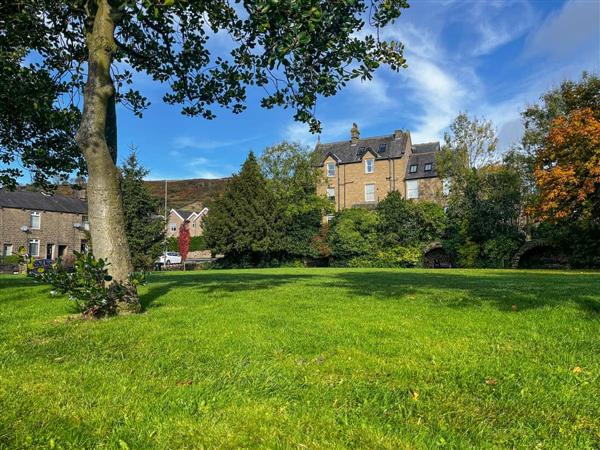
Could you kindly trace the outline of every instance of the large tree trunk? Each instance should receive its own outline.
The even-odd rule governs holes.
[[[81,125],[77,134],[77,141],[87,163],[88,175],[87,195],[88,201],[88,215],[90,222],[92,243],[95,257],[105,259],[110,263],[108,270],[114,281],[126,283],[133,270],[128,244],[125,233],[123,209],[120,185],[120,175],[115,163],[116,159],[116,117],[114,113],[114,88],[110,73],[115,44],[113,35],[115,26],[115,16],[107,0],[98,0],[93,23],[86,36],[88,51],[88,77],[84,93],[84,107]],[[128,309],[139,309],[139,302],[134,301]],[[107,136],[110,141],[110,147],[107,142]]]

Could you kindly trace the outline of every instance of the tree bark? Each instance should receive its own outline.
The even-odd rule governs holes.
[[[87,163],[88,175],[87,197],[88,201],[88,214],[95,257],[104,259],[110,263],[108,270],[114,281],[128,283],[129,276],[133,271],[128,243],[126,238],[119,172],[116,166],[116,117],[114,109],[114,98],[115,90],[110,74],[110,70],[115,49],[114,34],[116,14],[112,10],[107,0],[97,0],[95,13],[92,24],[86,35],[86,41],[88,49],[88,76],[84,92],[84,106],[81,124],[76,137],[78,144]],[[131,309],[139,308],[139,301],[137,305],[131,305]]]

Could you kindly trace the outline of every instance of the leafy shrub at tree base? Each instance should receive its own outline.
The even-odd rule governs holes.
[[[67,294],[74,303],[77,310],[86,318],[98,318],[117,314],[119,312],[139,312],[139,304],[136,286],[144,282],[144,276],[141,272],[132,274],[128,283],[111,282],[112,278],[108,273],[108,263],[102,259],[97,259],[90,253],[75,253],[75,260],[72,269],[68,268],[60,259],[47,270],[39,270],[35,275],[35,279],[41,282],[52,284],[55,293]]]

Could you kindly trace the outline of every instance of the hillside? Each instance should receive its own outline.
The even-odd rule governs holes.
[[[221,179],[200,179],[168,180],[168,208],[191,210],[198,210],[204,207],[213,199],[218,196],[224,191],[226,183],[228,179],[225,178]],[[161,208],[161,213],[164,200],[165,181],[144,181],[148,187],[152,196],[160,200]],[[77,191],[73,191],[69,185],[57,186],[56,193],[60,195],[73,196],[79,197],[81,193]]]
[[[202,179],[168,180],[168,208],[195,210],[200,209],[205,206],[213,199],[219,195],[224,191],[227,179]],[[164,202],[165,181],[145,181],[152,195]]]

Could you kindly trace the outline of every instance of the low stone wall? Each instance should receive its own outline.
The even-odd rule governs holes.
[[[188,259],[206,258],[210,258],[211,254],[210,250],[204,250],[200,251],[190,251],[188,254]]]

